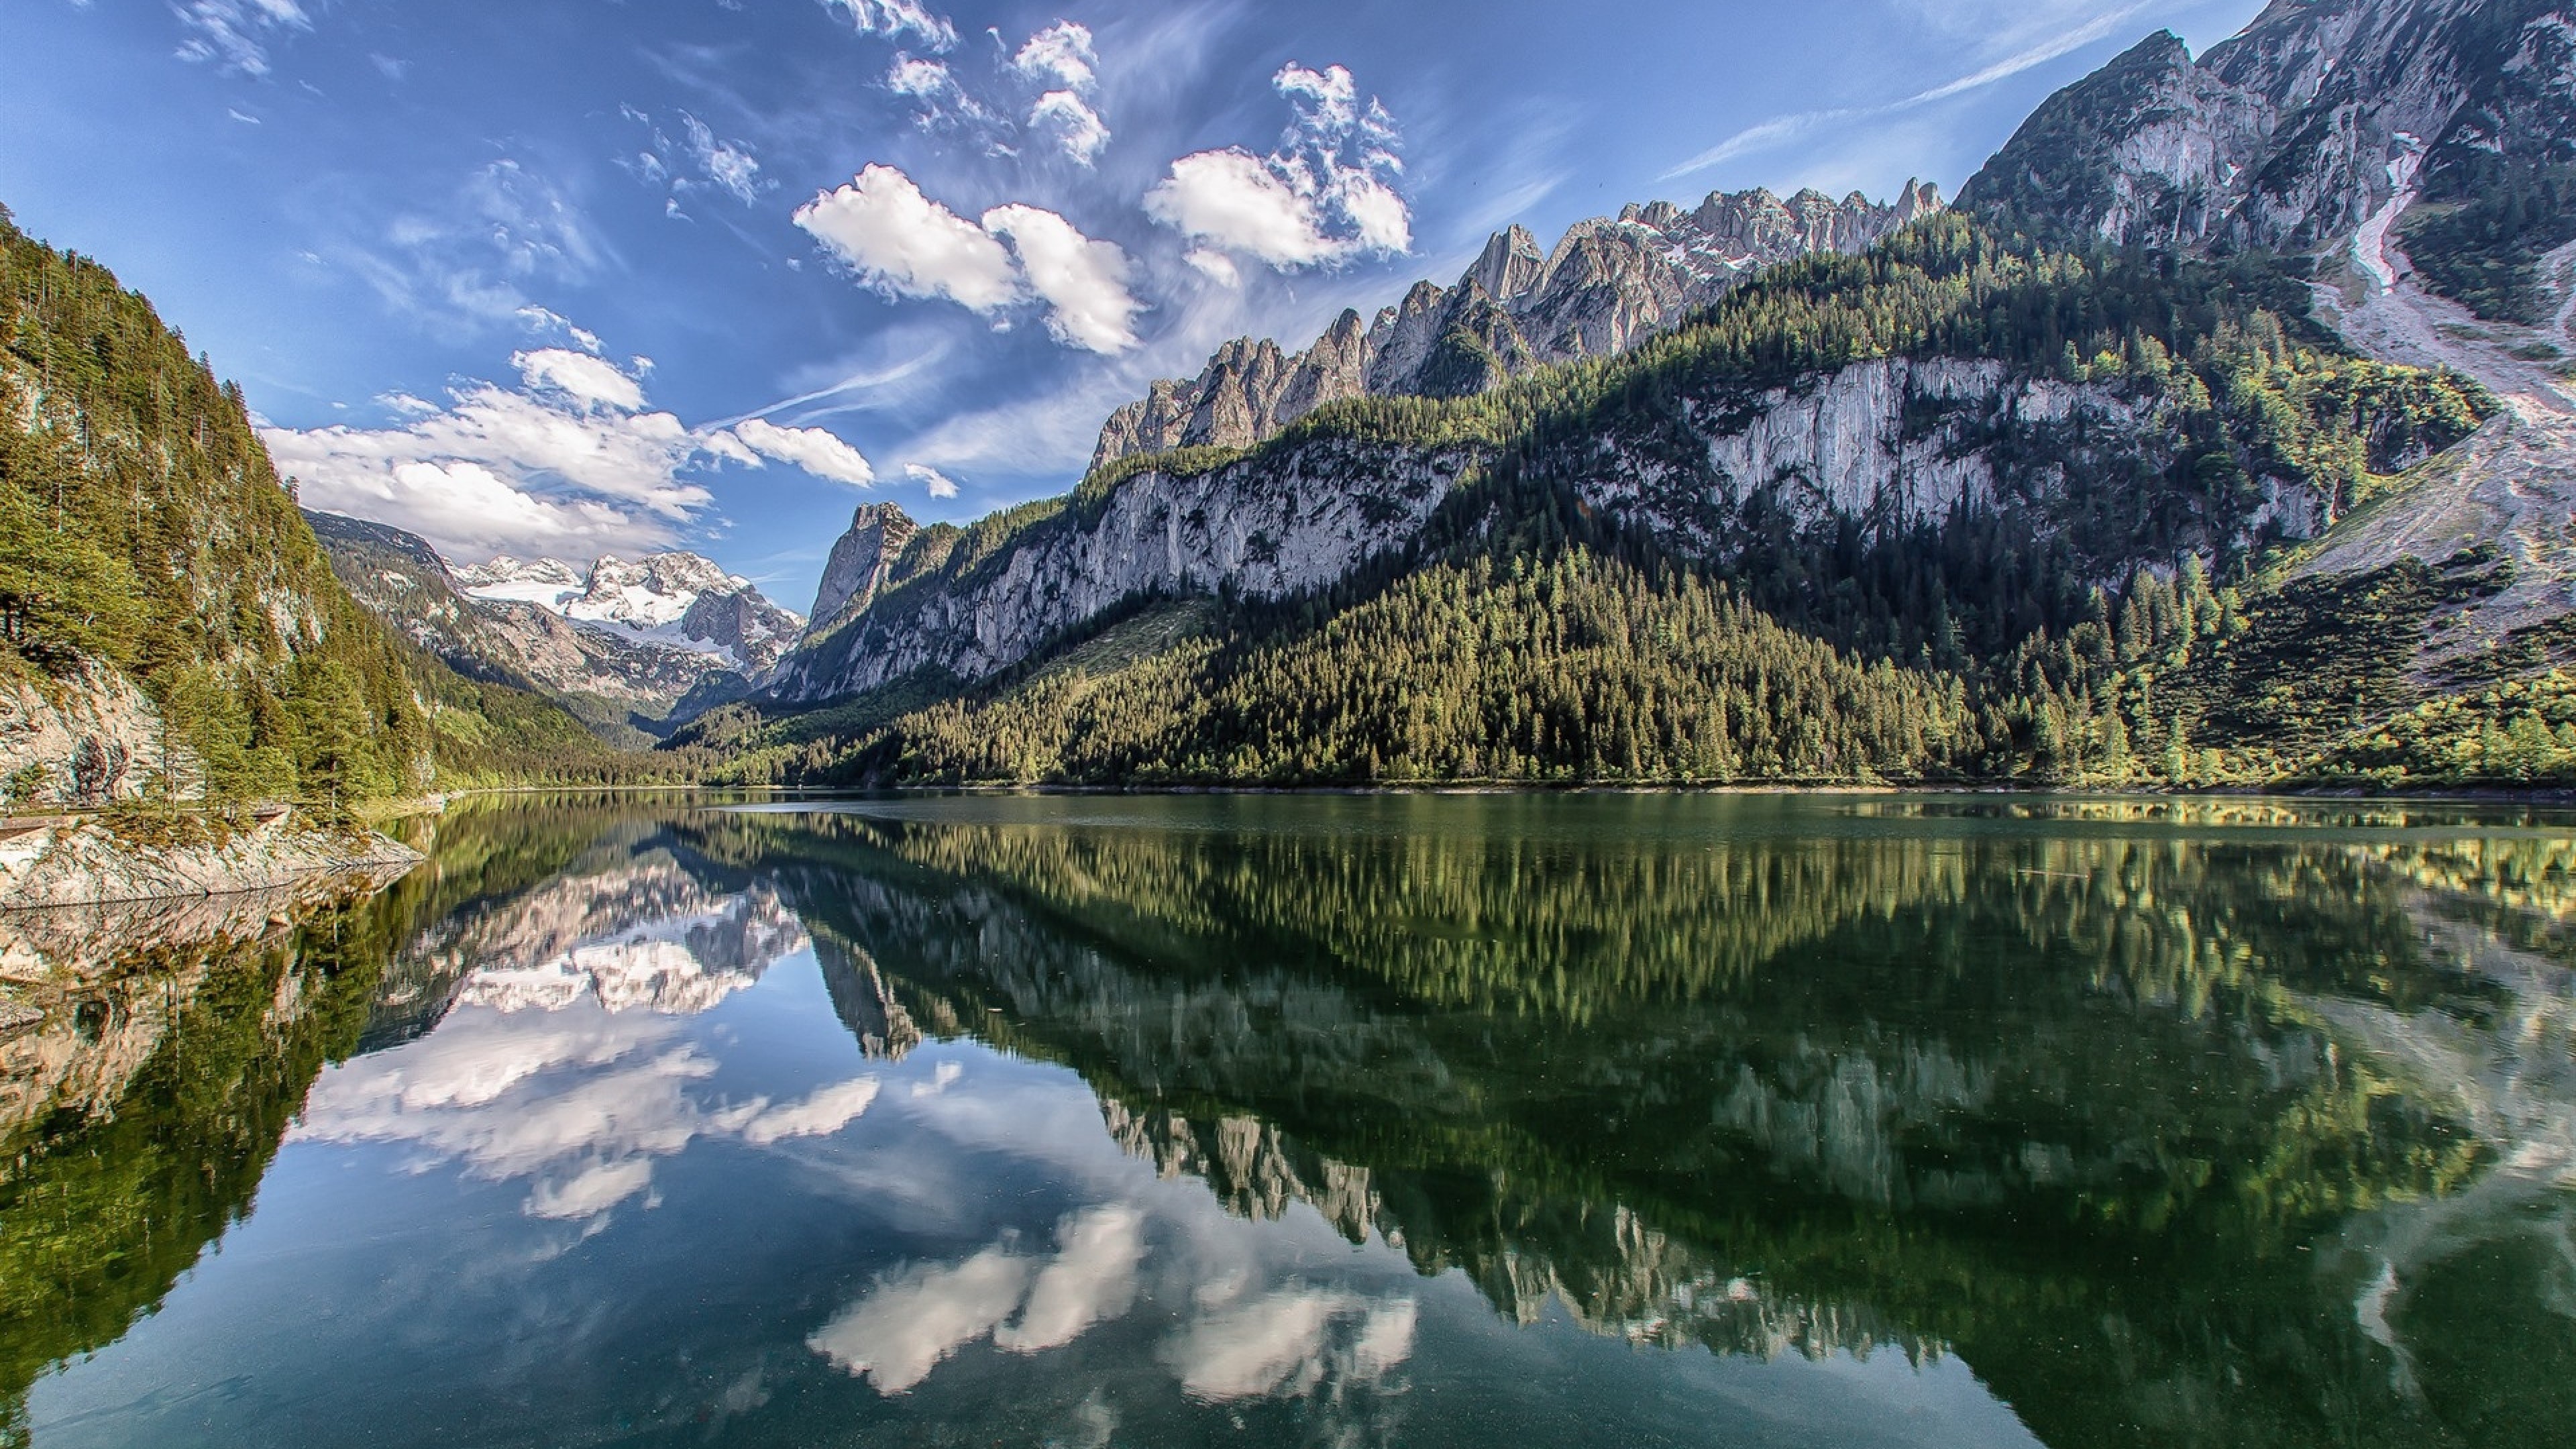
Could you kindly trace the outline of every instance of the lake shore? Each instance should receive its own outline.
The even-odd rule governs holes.
[[[422,854],[374,830],[313,823],[288,813],[238,829],[201,829],[152,840],[99,815],[36,816],[9,821],[0,841],[0,900],[10,909],[207,898],[281,889],[324,876],[399,874],[422,862]]]

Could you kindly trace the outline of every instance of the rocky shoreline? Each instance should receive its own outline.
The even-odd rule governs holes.
[[[420,863],[425,857],[385,835],[361,829],[319,826],[288,814],[233,833],[159,844],[138,842],[94,816],[55,816],[8,822],[12,828],[0,836],[0,908],[15,909],[216,897],[292,888],[318,878],[360,876],[388,882]]]

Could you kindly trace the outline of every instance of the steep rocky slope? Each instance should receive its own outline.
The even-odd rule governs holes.
[[[306,514],[340,578],[353,595],[413,642],[471,677],[543,692],[616,739],[631,740],[636,726],[655,726],[687,700],[730,699],[748,690],[753,675],[777,662],[802,622],[696,554],[653,555],[631,564],[608,558],[587,574],[554,560],[510,561],[453,570],[427,541],[390,526],[322,513]]]
[[[1348,316],[1300,358],[1249,341],[1113,419],[1081,490],[961,529],[860,528],[830,620],[782,663],[762,708],[830,711],[746,737],[771,744],[746,777],[1274,779],[1712,777],[1780,770],[2191,782],[2346,769],[2336,751],[2402,711],[2576,662],[2576,486],[2569,481],[2576,225],[2560,214],[2575,26],[2530,0],[2318,0],[2278,4],[2201,60],[2160,34],[2045,103],[1968,187],[1951,215],[1907,224],[1849,266],[1838,233],[1658,334],[1646,308],[1579,308],[1607,334],[1536,324],[1549,270],[1678,226],[1670,208],[1584,229],[1552,258],[1507,232],[1453,290],[1418,289],[1412,313],[1491,366],[1446,388],[1398,309],[1372,329]],[[2450,740],[2431,772],[2454,783],[2523,780],[2554,770],[2576,693],[2537,684],[2518,750]],[[1532,338],[1617,337],[1616,358],[1547,366]],[[1840,657],[1806,656],[1777,625]]]
[[[560,763],[595,760],[599,752],[568,716],[521,692],[464,679],[406,646],[345,591],[253,430],[238,387],[219,382],[149,305],[98,264],[28,239],[0,214],[0,580],[0,791],[15,805],[98,804],[135,795],[220,802],[293,797],[325,802],[407,793],[518,769],[539,755]]]
[[[1842,534],[1845,554],[1933,535],[1987,534],[2071,557],[2080,577],[2109,582],[2183,551],[2238,558],[2272,541],[2313,538],[2352,504],[2356,468],[2387,473],[2415,463],[2474,423],[2457,408],[2426,427],[2442,386],[2368,368],[2348,373],[2275,337],[2243,360],[2193,374],[2170,360],[2222,340],[2207,317],[2119,362],[2046,361],[2108,286],[2143,292],[2165,285],[2137,271],[2068,280],[2050,262],[2002,252],[1956,220],[1917,234],[1903,261],[1814,267],[1735,294],[1697,327],[1605,369],[1544,377],[1489,400],[1380,403],[1233,454],[1131,461],[1069,499],[978,525],[980,543],[950,528],[909,534],[865,607],[849,607],[780,664],[768,697],[790,706],[847,697],[918,673],[962,683],[990,677],[1144,598],[1198,594],[1256,601],[1317,594],[1379,561],[1416,556],[1434,516],[1448,510],[1443,539],[1520,528],[1537,497],[1563,498],[1588,528],[1649,539],[1678,559],[1747,580],[1759,594],[1782,582],[1783,552]],[[2271,437],[2255,393],[2286,386],[2316,410],[2330,385],[2342,416],[2316,424],[2361,450],[2318,452],[2321,433]],[[2186,307],[2255,310],[2234,281],[2211,274]],[[1910,340],[1901,317],[1916,307],[1954,310]],[[2030,316],[1992,332],[1968,315],[1986,305]],[[880,560],[896,535],[879,527],[858,552]],[[1845,324],[1879,333],[1855,348],[1838,337]],[[1963,304],[1947,288],[1964,283],[1991,295]],[[1780,332],[1818,327],[1811,344]]]
[[[1961,207],[2056,238],[2329,253],[2367,228],[2425,231],[2432,282],[2489,317],[2540,321],[2541,289],[2563,290],[2563,279],[2541,267],[2543,256],[2576,239],[2576,189],[2567,185],[2576,156],[2576,24],[2567,5],[2546,0],[2275,0],[2246,30],[2195,61],[2171,32],[2156,34],[2093,75],[2049,98],[1959,194]]]
[[[2473,377],[2506,404],[2475,438],[2399,482],[2291,567],[2291,580],[2365,579],[2395,569],[2482,560],[2478,581],[2435,609],[2413,653],[2418,677],[2430,688],[2571,658],[2559,621],[2576,608],[2576,387],[2570,384],[2576,231],[2576,10],[2534,0],[2282,0],[2196,62],[2172,34],[2159,34],[2045,103],[1962,193],[1961,205],[2003,226],[2187,251],[2274,248],[2313,260],[2315,312],[2363,356]]]
[[[1771,264],[1818,252],[1855,253],[1942,205],[1936,186],[1911,181],[1893,204],[1877,204],[1856,193],[1838,202],[1809,189],[1784,200],[1765,190],[1712,194],[1692,211],[1661,201],[1575,224],[1550,251],[1518,224],[1494,235],[1470,270],[1446,290],[1425,280],[1369,322],[1346,310],[1308,350],[1291,356],[1269,339],[1239,338],[1220,349],[1196,378],[1157,381],[1144,399],[1122,406],[1106,421],[1093,459],[1095,469],[1126,456],[1195,446],[1240,447],[1264,440],[1328,402],[1363,395],[1447,397],[1483,392],[1542,367],[1615,355],[1662,331]]]

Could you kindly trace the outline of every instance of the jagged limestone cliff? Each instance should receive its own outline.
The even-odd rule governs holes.
[[[1818,252],[1855,253],[1942,205],[1935,186],[1910,181],[1893,204],[1876,204],[1856,193],[1838,201],[1808,189],[1783,200],[1767,190],[1712,194],[1693,211],[1660,201],[1576,224],[1547,252],[1518,224],[1494,235],[1475,264],[1450,288],[1423,281],[1369,322],[1346,310],[1307,351],[1290,356],[1270,339],[1237,338],[1220,349],[1196,378],[1157,381],[1144,399],[1120,407],[1104,425],[1093,459],[1094,469],[1131,455],[1198,446],[1241,447],[1262,441],[1333,400],[1362,396],[1457,396],[1482,392],[1546,366],[1614,355],[1662,332],[1770,264]]]
[[[2172,246],[2255,247],[2326,254],[2370,227],[2418,234],[2436,287],[2495,319],[2540,321],[2543,295],[2563,294],[2564,280],[2540,266],[2543,255],[2576,239],[2576,204],[2564,182],[2576,143],[2576,23],[2554,0],[2276,0],[2244,31],[2196,60],[2170,31],[2154,35],[2091,76],[2049,98],[1959,194],[1962,208],[2046,235]]]

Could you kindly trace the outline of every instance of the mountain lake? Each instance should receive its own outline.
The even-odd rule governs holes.
[[[410,828],[431,862],[374,898],[0,917],[0,963],[44,1015],[0,1040],[0,1443],[42,1446],[783,1445],[2561,1445],[2576,1402],[2576,814],[2509,806],[2265,799],[1609,794],[920,796],[767,803],[655,794],[467,801]]]

